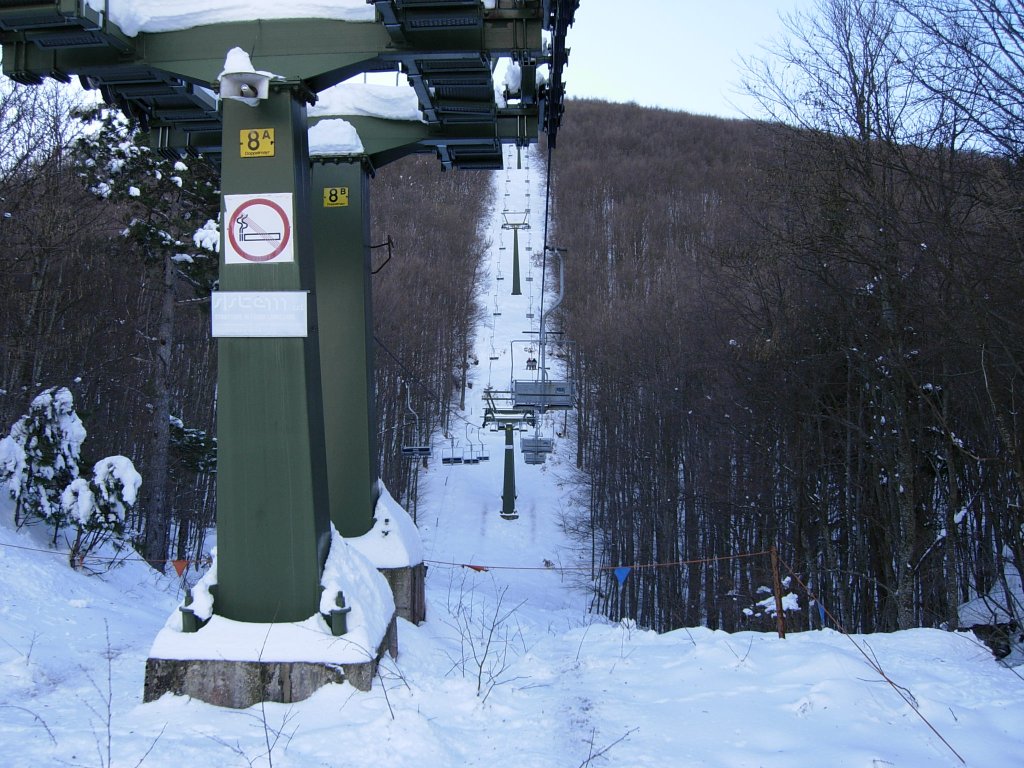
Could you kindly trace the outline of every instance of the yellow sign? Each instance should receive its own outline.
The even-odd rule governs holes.
[[[349,204],[349,187],[324,187],[323,202],[324,207],[347,207]]]
[[[259,157],[273,157],[275,153],[275,128],[259,128],[257,129],[241,129],[240,134],[240,156],[244,158]]]

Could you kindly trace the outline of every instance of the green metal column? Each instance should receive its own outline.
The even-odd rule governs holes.
[[[374,358],[370,271],[368,174],[359,157],[350,162],[316,162],[312,168],[312,204],[318,290],[317,297],[320,337],[330,518],[343,537],[361,536],[371,528],[377,478],[373,374]]]
[[[279,262],[225,263],[226,247],[222,247],[219,302],[231,299],[230,292],[258,292],[258,308],[252,311],[254,334],[219,338],[217,435],[218,439],[217,525],[218,529],[218,590],[214,608],[218,615],[245,622],[287,622],[305,619],[319,611],[319,580],[330,543],[318,340],[316,332],[315,280],[309,206],[309,168],[305,106],[287,89],[275,90],[254,108],[227,98],[223,102],[222,194],[254,196],[283,193],[292,195],[291,225],[290,236],[294,238],[294,259]],[[275,292],[309,291],[307,336],[303,337],[254,337],[264,322],[263,308],[276,301]],[[253,226],[246,230],[236,217],[232,218],[223,200],[222,239],[260,231]],[[267,239],[283,234],[279,225],[274,233],[259,235]]]
[[[519,249],[518,228],[513,228],[513,281],[511,295],[521,295],[520,278],[520,266]]]
[[[515,450],[513,434],[514,427],[510,424],[505,426],[504,467],[504,480],[502,498],[502,507],[501,516],[505,519],[513,520],[519,518],[515,506],[516,497],[515,470]]]

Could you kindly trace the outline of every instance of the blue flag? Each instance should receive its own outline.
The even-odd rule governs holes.
[[[625,580],[631,571],[631,567],[624,566],[622,567],[617,567],[614,572],[618,580],[620,586],[624,585]]]

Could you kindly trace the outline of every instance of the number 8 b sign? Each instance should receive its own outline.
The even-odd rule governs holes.
[[[325,187],[323,191],[323,205],[325,208],[338,207],[347,207],[349,204],[349,187]]]

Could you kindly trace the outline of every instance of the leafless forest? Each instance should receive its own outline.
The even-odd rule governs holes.
[[[748,62],[749,87],[781,122],[732,122],[595,102],[572,104],[554,164],[556,241],[569,252],[569,292],[562,328],[578,350],[571,363],[580,388],[577,432],[581,495],[590,511],[576,531],[599,567],[639,564],[622,589],[607,570],[595,602],[611,617],[630,616],[659,629],[704,623],[728,629],[752,625],[742,614],[771,582],[765,551],[776,546],[802,602],[801,625],[818,626],[815,595],[849,631],[956,625],[956,605],[999,579],[1005,555],[1022,563],[1022,304],[1021,9],[1019,2],[895,3],[833,1],[821,3],[819,16],[792,19],[790,39],[765,60]]]

